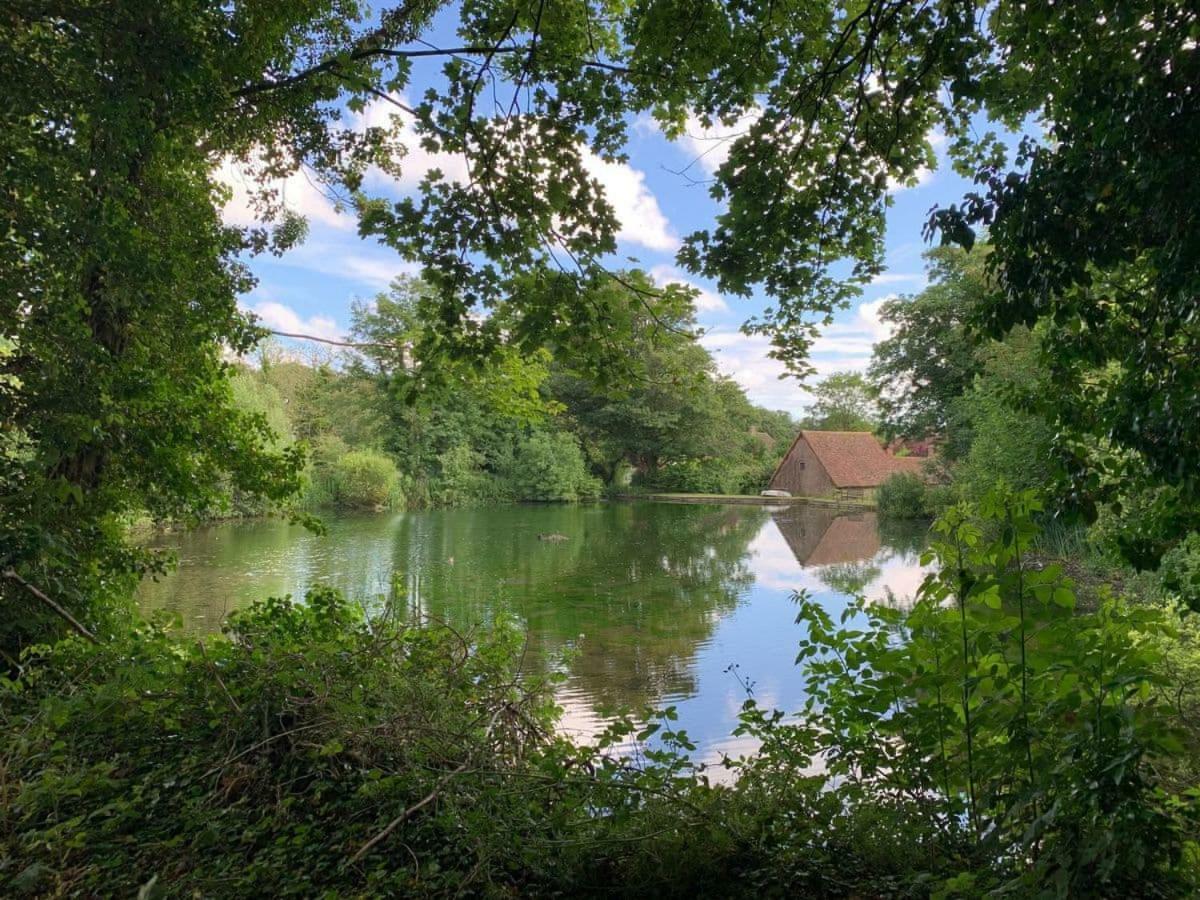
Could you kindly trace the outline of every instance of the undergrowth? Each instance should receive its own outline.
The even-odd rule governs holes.
[[[486,632],[365,613],[330,590],[314,591],[302,603],[273,599],[231,617],[224,635],[196,643],[154,622],[96,646],[74,639],[29,651],[0,687],[0,894],[19,896],[577,896],[763,897],[1187,896],[1197,887],[1195,727],[1196,629],[1172,608],[1133,607],[1110,597],[1091,613],[1076,611],[1073,581],[1059,568],[1030,564],[1036,505],[1029,497],[990,498],[977,507],[955,506],[939,522],[927,561],[933,569],[911,610],[853,603],[839,622],[802,593],[796,596],[804,632],[797,665],[810,700],[795,716],[745,703],[738,732],[761,744],[758,754],[724,761],[736,777],[730,785],[710,784],[670,711],[618,718],[592,745],[576,744],[555,732],[554,679],[521,671],[523,637],[514,623],[498,620]]]

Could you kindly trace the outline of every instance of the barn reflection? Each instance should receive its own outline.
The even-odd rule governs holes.
[[[792,504],[773,510],[772,520],[800,567],[810,572],[822,584],[844,595],[865,595],[872,599],[903,603],[912,598],[924,574],[917,557],[927,538],[927,523],[880,522],[876,513],[870,510],[811,504]]]
[[[772,518],[800,565],[807,568],[872,560],[882,547],[876,512],[868,510],[847,511],[840,507],[797,503],[774,511]]]

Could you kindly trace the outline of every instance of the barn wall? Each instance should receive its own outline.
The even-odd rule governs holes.
[[[823,466],[816,457],[805,438],[800,438],[794,445],[768,487],[773,490],[783,490],[797,496],[828,496],[834,494],[836,489]]]

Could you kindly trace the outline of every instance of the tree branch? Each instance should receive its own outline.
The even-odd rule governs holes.
[[[269,334],[287,338],[312,341],[335,346],[351,348],[380,348],[405,351],[405,346],[384,342],[359,342],[343,341],[305,334],[279,331],[268,329]]]
[[[13,568],[9,568],[3,572],[3,577],[13,581],[20,585],[40,601],[69,623],[78,634],[94,644],[100,643],[96,636],[71,615],[67,610],[39,589],[24,579]]]
[[[376,57],[399,58],[415,58],[462,55],[475,55],[516,52],[525,49],[520,47],[502,48],[468,46],[448,49],[434,48],[415,50],[402,50],[383,47],[364,47],[345,56],[331,57],[318,64],[285,77],[273,80],[264,80],[247,85],[233,92],[234,97],[245,97],[264,92],[293,86],[322,73],[334,72],[347,62],[355,62]]]

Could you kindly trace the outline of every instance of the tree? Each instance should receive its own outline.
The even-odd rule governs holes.
[[[594,498],[599,495],[601,485],[588,471],[578,444],[570,434],[564,432],[536,431],[518,443],[515,453],[506,473],[507,486],[518,500],[563,501]]]
[[[432,320],[438,310],[430,287],[418,278],[402,277],[370,304],[356,305],[353,315],[352,338],[359,343],[356,360],[351,363],[349,377],[371,382],[389,423],[383,443],[417,484],[418,499],[486,500],[489,490],[487,479],[467,475],[478,465],[481,474],[498,475],[511,459],[514,443],[523,437],[526,428],[539,426],[561,408],[540,390],[549,375],[548,351],[534,348],[527,355],[509,341],[482,357],[458,357],[439,344]],[[468,482],[478,488],[479,496],[467,497],[463,491]],[[453,486],[434,483],[446,477],[453,481]]]
[[[620,272],[619,281],[598,290],[609,298],[598,301],[602,308],[622,310],[625,317],[616,328],[622,336],[625,358],[620,368],[602,374],[571,364],[574,355],[555,353],[556,363],[546,389],[565,408],[567,420],[580,436],[594,469],[611,483],[622,465],[633,466],[643,484],[661,489],[729,493],[760,489],[780,451],[775,448],[790,441],[795,429],[790,416],[754,407],[738,384],[719,373],[712,355],[700,344],[690,291],[649,296],[652,284],[642,271]]]
[[[860,373],[845,371],[833,373],[816,385],[812,390],[813,402],[804,421],[804,427],[820,430],[843,431],[875,431],[878,415],[874,394],[865,377]]]
[[[973,326],[994,289],[985,268],[986,250],[980,246],[969,252],[953,247],[938,247],[926,253],[931,284],[917,295],[889,300],[880,308],[880,320],[892,326],[892,335],[874,346],[868,377],[879,402],[882,429],[890,436],[921,438],[932,436],[948,437],[953,424],[953,403],[970,388],[974,378],[982,369],[981,347],[986,341]]]
[[[965,392],[950,403],[952,441],[948,445],[949,454],[955,461],[954,480],[958,494],[977,502],[1002,480],[1010,489],[1035,491],[1044,496],[1052,493],[1056,465],[1054,424],[1043,415],[1043,398],[1051,389],[1049,373],[1044,365],[1041,332],[1018,327],[1003,342],[991,341],[978,352],[982,369]],[[1062,497],[1051,496],[1054,512],[1061,512]]]
[[[966,246],[988,226],[1000,292],[980,314],[994,335],[1049,317],[1054,410],[1073,477],[1067,493],[1086,512],[1135,483],[1164,490],[1162,507],[1128,546],[1151,562],[1180,530],[1200,526],[1200,394],[1190,362],[1200,348],[1196,158],[1200,125],[1194,3],[1013,4],[879,0],[850,4],[717,3],[485,0],[458,9],[457,46],[429,46],[438,0],[382,7],[332,0],[301,4],[15,0],[0,21],[1,153],[7,173],[0,258],[0,334],[17,348],[3,365],[20,383],[0,411],[29,447],[0,477],[16,525],[5,530],[0,560],[82,606],[144,565],[115,539],[115,518],[136,508],[183,518],[206,506],[227,480],[277,501],[296,488],[299,454],[272,449],[267,426],[231,406],[222,350],[247,351],[259,336],[235,302],[252,284],[240,256],[288,250],[305,236],[305,222],[286,206],[279,179],[302,171],[359,219],[359,229],[426,269],[436,313],[420,341],[451,357],[486,355],[507,344],[568,348],[596,374],[621,369],[632,308],[673,290],[606,291],[620,225],[586,162],[621,159],[630,122],[647,113],[672,137],[693,117],[708,125],[743,123],[710,187],[723,209],[714,227],[687,235],[678,262],[736,296],[762,286],[773,302],[748,328],[771,335],[775,355],[803,375],[813,335],[880,270],[889,192],[936,162],[930,135],[942,128],[956,168],[976,177],[980,190],[931,218],[931,232]],[[402,200],[368,196],[364,173],[400,174],[413,143],[463,163],[465,174],[433,170]],[[233,162],[265,177],[253,200],[263,227],[228,228],[216,212],[229,193],[214,173]],[[987,117],[1014,130],[1044,122],[1010,154],[1003,140],[975,128]],[[416,79],[415,65],[441,64],[440,78]],[[5,603],[30,596],[17,582],[5,582]],[[404,92],[431,83],[415,104]]]

